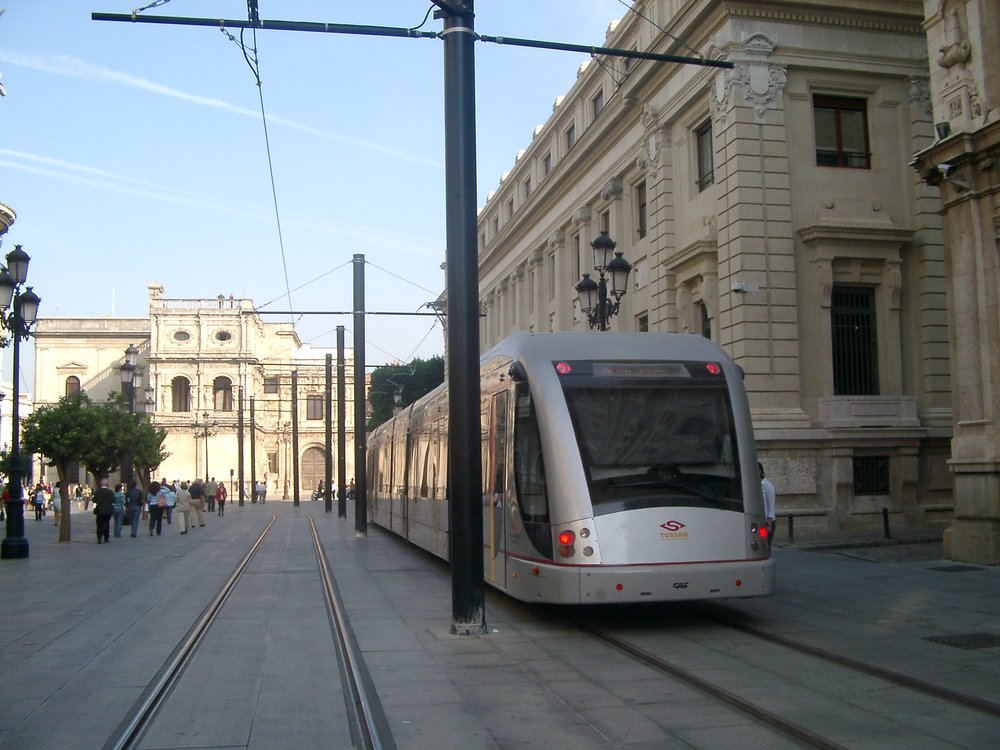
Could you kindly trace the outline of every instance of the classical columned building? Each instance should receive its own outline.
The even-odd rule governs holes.
[[[83,390],[98,403],[122,389],[120,373],[127,347],[135,347],[137,372],[136,410],[148,413],[153,424],[167,430],[166,451],[170,454],[153,478],[188,479],[211,477],[230,483],[239,477],[239,425],[242,412],[244,435],[244,480],[266,480],[269,497],[290,497],[294,489],[293,421],[298,425],[299,497],[307,497],[325,474],[325,366],[328,352],[302,345],[291,323],[267,322],[256,312],[251,300],[222,296],[204,299],[165,299],[161,285],[149,285],[149,318],[40,318],[36,331],[36,386],[42,407],[75,390]],[[348,402],[345,409],[348,428],[346,458],[348,478],[354,473],[353,404]],[[85,467],[81,467],[79,481],[87,481]],[[296,411],[293,420],[293,381]],[[253,465],[251,461],[251,434],[253,438]],[[333,424],[337,425],[335,398]]]
[[[849,6],[803,1],[743,4],[641,0],[608,30],[603,46],[729,60],[733,70],[608,57],[586,62],[479,212],[479,262],[483,349],[515,330],[587,330],[574,287],[584,272],[596,277],[590,245],[605,230],[632,266],[629,286],[611,330],[683,332],[712,338],[745,370],[761,459],[779,492],[779,513],[797,514],[796,531],[847,531],[880,528],[885,507],[894,524],[921,527],[947,524],[953,508],[948,462],[952,419],[945,270],[938,196],[915,175],[908,162],[934,140],[921,3],[884,0]]]
[[[927,48],[931,62],[930,86],[937,140],[920,151],[913,165],[935,195],[940,194],[949,284],[952,372],[955,418],[950,463],[955,483],[955,519],[944,534],[946,557],[971,562],[1000,565],[1000,315],[1000,266],[996,257],[1000,235],[1000,211],[997,207],[1000,190],[1000,9],[995,2],[976,0],[924,0]]]

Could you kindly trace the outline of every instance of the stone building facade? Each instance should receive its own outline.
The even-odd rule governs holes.
[[[141,380],[136,390],[136,409],[149,413],[152,423],[167,430],[165,449],[169,454],[154,478],[189,479],[208,476],[229,483],[238,478],[238,430],[241,398],[244,427],[244,479],[248,484],[252,476],[267,481],[268,497],[289,497],[294,493],[292,417],[293,372],[296,380],[300,498],[307,498],[325,473],[325,359],[332,353],[336,378],[336,352],[314,349],[301,343],[291,323],[266,322],[255,310],[251,300],[220,296],[213,299],[168,299],[159,284],[149,285],[149,318],[40,319],[35,333],[37,406],[50,404],[75,389],[85,390],[97,402],[122,389],[120,371],[127,346],[138,348],[137,365]],[[348,480],[354,473],[353,404],[348,402],[344,413],[348,427],[346,457]],[[333,428],[337,425],[337,402],[333,398]],[[350,352],[345,353],[348,374],[352,371]],[[251,432],[254,436],[254,463],[251,467]]]
[[[1000,235],[1000,211],[997,207],[1000,193],[1000,6],[980,0],[924,0],[925,26],[931,69],[930,88],[938,140],[919,152],[912,165],[932,190],[939,191],[943,202],[943,223],[950,296],[951,355],[953,364],[952,387],[955,404],[955,430],[950,463],[955,479],[955,519],[944,535],[945,554],[955,560],[1000,565],[1000,316],[1000,267],[996,258]]]
[[[604,230],[632,264],[629,286],[611,330],[682,332],[710,336],[745,370],[760,455],[779,493],[779,514],[795,514],[797,532],[849,531],[881,528],[883,507],[896,524],[918,527],[946,524],[954,507],[948,462],[952,417],[945,265],[938,194],[908,167],[912,157],[934,141],[921,2],[891,0],[849,5],[815,2],[722,3],[715,0],[636,0],[632,11],[609,28],[604,46],[732,61],[732,70],[605,57],[582,64],[571,90],[556,100],[550,120],[540,126],[479,213],[480,298],[486,313],[480,330],[483,349],[515,330],[587,330],[574,287],[584,272],[596,278],[589,244]]]

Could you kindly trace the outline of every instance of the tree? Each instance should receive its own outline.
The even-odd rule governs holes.
[[[143,490],[147,490],[150,480],[150,476],[170,454],[162,449],[167,433],[165,429],[153,427],[145,416],[140,416],[135,424],[134,437],[130,445],[138,483]]]
[[[122,457],[128,450],[145,469],[155,469],[166,456],[162,449],[165,431],[154,429],[142,415],[129,414],[120,395],[114,393],[104,405],[95,405],[85,393],[80,392],[63,397],[58,403],[38,408],[23,422],[22,441],[24,452],[42,454],[57,470],[66,510],[70,501],[68,481],[74,463],[84,464],[99,482],[120,466]],[[64,511],[61,515],[60,542],[70,542],[70,513]]]
[[[88,396],[81,391],[64,397],[56,404],[42,407],[36,410],[25,419],[22,428],[22,449],[27,453],[36,453],[44,456],[50,464],[56,467],[60,483],[63,508],[59,537],[59,542],[69,542],[71,538],[69,504],[71,500],[69,492],[68,478],[73,464],[82,461],[88,450],[99,414]]]
[[[370,431],[390,418],[393,414],[395,392],[399,390],[401,394],[400,407],[408,406],[444,382],[444,359],[439,355],[426,360],[414,359],[407,365],[392,365],[376,368],[370,379],[369,401],[372,411],[366,430]]]

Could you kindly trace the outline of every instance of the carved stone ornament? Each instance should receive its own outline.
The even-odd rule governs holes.
[[[611,178],[606,182],[601,191],[601,198],[606,201],[609,201],[621,198],[623,194],[623,182],[621,178]]]
[[[589,207],[585,206],[580,208],[573,214],[572,221],[573,225],[578,228],[585,225],[589,224],[591,220],[591,211]]]
[[[824,260],[816,264],[816,273],[817,289],[821,307],[830,309],[832,302],[833,274],[831,264],[828,260]]]
[[[969,60],[971,53],[971,46],[967,40],[963,38],[962,31],[959,23],[958,12],[953,8],[945,10],[946,3],[942,3],[941,14],[944,24],[944,46],[941,47],[938,62],[939,66],[949,69],[957,65],[963,65]]]
[[[889,299],[890,309],[899,310],[902,285],[902,277],[899,260],[887,262],[884,272],[885,283],[889,294]]]
[[[926,77],[920,76],[910,76],[910,92],[909,101],[911,105],[917,108],[924,113],[928,120],[933,119],[932,101],[929,81]]]
[[[652,105],[647,103],[644,107],[641,119],[645,135],[644,140],[639,142],[636,160],[636,167],[644,172],[655,170],[660,164],[660,158],[662,150],[670,147],[670,130],[660,122],[658,116],[660,112]]]
[[[983,106],[981,97],[977,88],[972,86],[969,91],[969,98],[970,116],[973,118],[978,118],[983,116]]]
[[[760,32],[744,37],[742,43],[745,60],[737,63],[733,72],[733,82],[740,87],[744,95],[744,99],[753,109],[756,122],[764,123],[767,109],[783,90],[787,80],[787,66],[769,64],[768,59],[776,45],[770,38]]]
[[[660,126],[659,115],[659,109],[650,103],[646,103],[643,108],[640,120],[645,132],[649,132]]]
[[[547,240],[547,244],[549,248],[560,248],[565,242],[565,233],[562,229],[558,229],[550,234]]]
[[[732,99],[731,92],[736,79],[735,71],[730,69],[723,69],[714,75],[713,85],[711,89],[710,106],[713,122],[723,123],[732,108]]]

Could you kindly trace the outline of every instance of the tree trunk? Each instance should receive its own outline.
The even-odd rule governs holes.
[[[69,487],[68,478],[71,462],[66,461],[56,463],[57,473],[60,481],[61,513],[59,533],[59,543],[67,543],[71,541],[71,510],[74,499]]]

